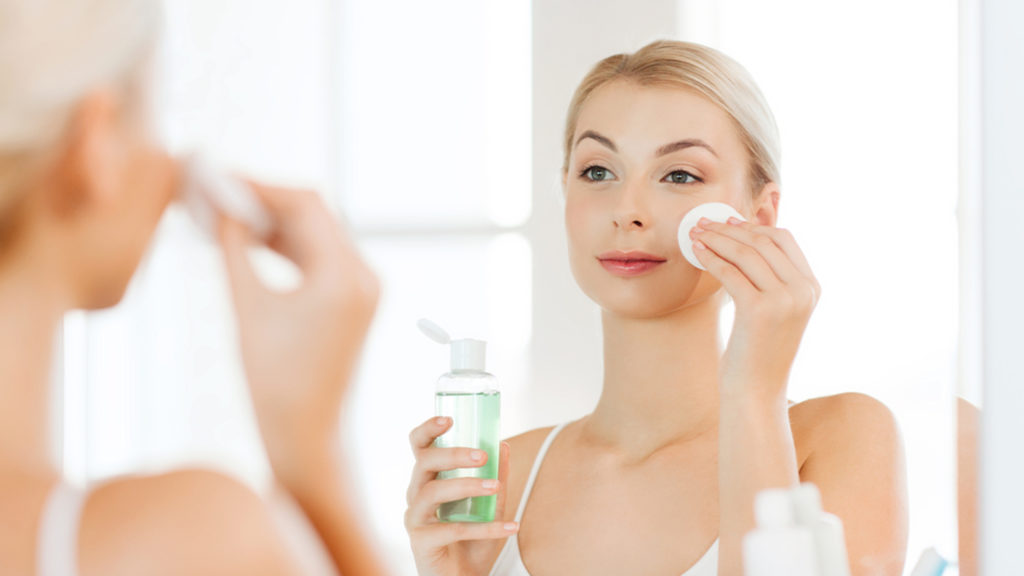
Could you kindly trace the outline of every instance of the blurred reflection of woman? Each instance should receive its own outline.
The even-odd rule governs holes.
[[[299,574],[303,568],[263,500],[236,480],[213,472],[190,470],[113,480],[85,493],[65,484],[48,453],[49,370],[55,332],[67,310],[104,308],[119,302],[163,212],[178,188],[179,167],[154,141],[149,129],[147,67],[158,33],[160,6],[156,0],[0,0],[0,518],[0,573],[51,576],[169,574]],[[339,410],[356,357],[376,307],[376,280],[315,194],[253,185],[276,224],[269,245],[302,269],[303,284],[286,296],[265,290],[244,255],[250,234],[238,222],[222,221],[220,234],[239,322],[243,357],[260,428],[276,479],[303,509],[338,570],[352,575],[380,573],[379,566],[355,520],[344,470],[336,451]]]

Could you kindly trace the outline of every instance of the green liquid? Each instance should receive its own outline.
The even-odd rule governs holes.
[[[486,465],[475,468],[465,468],[440,472],[438,477],[442,479],[468,477],[487,479],[496,479],[498,475],[500,431],[500,392],[493,392],[474,394],[466,393],[438,393],[435,398],[436,415],[452,417],[453,424],[450,430],[436,439],[435,445],[439,447],[465,447],[481,449],[488,453]],[[462,499],[442,504],[439,509],[439,520],[447,522],[490,522],[495,519],[496,495]]]

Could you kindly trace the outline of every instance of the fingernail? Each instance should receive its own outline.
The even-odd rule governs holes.
[[[518,526],[517,523],[514,522],[504,523],[503,528],[508,531],[513,531],[517,530]]]
[[[437,426],[445,426],[448,422],[449,419],[446,417],[438,417],[434,419]]]
[[[707,248],[706,247],[703,243],[699,241],[695,241],[693,244],[694,248],[700,250],[704,250]]]
[[[699,219],[698,224],[698,225],[703,226],[705,226],[711,223],[711,222],[708,218],[704,217],[703,217]]]
[[[706,230],[700,226],[696,226],[691,229],[691,235],[696,235],[704,232]]]
[[[492,490],[496,489],[498,485],[498,481],[493,479],[488,479],[483,481],[482,482],[482,488],[486,490]]]
[[[742,221],[734,217],[729,217],[728,219],[728,223],[733,225],[737,225],[742,223]]]
[[[485,456],[485,452],[480,450],[475,450],[470,453],[470,458],[475,461],[482,461]]]

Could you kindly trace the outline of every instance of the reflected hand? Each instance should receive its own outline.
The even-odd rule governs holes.
[[[249,183],[275,223],[266,245],[295,264],[302,274],[301,285],[286,294],[268,289],[256,274],[246,253],[254,239],[240,223],[222,219],[220,237],[237,314],[242,356],[257,418],[274,474],[287,486],[304,481],[335,459],[340,408],[375,310],[379,291],[376,277],[361,259],[353,243],[315,192],[281,189]]]

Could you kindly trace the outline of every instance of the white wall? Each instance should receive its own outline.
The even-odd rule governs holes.
[[[1021,170],[1020,136],[1024,131],[1024,80],[1020,72],[1024,57],[1024,40],[1018,27],[1024,20],[1024,4],[1011,0],[982,0],[966,4],[980,10],[974,55],[978,57],[973,63],[980,71],[980,109],[974,109],[970,119],[980,125],[981,165],[981,246],[983,253],[981,272],[982,306],[982,370],[984,381],[984,416],[982,426],[980,531],[981,535],[980,559],[983,573],[989,575],[1020,573],[1020,542],[1024,532],[1020,520],[1024,513],[1024,463],[1021,458],[1020,440],[1024,432],[1021,415],[1024,410],[1024,365],[1021,361],[1021,347],[1024,342],[1024,259],[1024,227],[1019,223],[1024,210],[1024,174]]]

